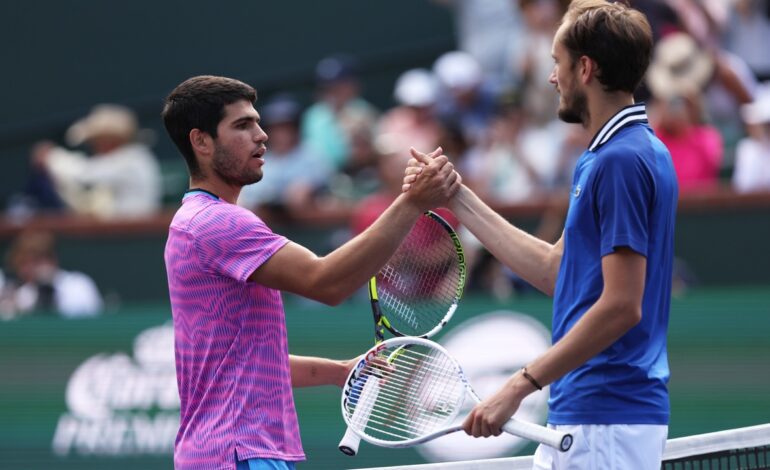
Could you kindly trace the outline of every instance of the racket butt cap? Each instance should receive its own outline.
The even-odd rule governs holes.
[[[340,447],[339,445],[339,450],[344,454],[350,456],[355,456],[357,452],[353,449],[352,448],[347,446],[341,445]]]
[[[359,446],[361,440],[349,427],[341,440],[338,446],[339,450],[346,455],[350,456],[354,456],[357,454]]]
[[[573,438],[571,434],[565,434],[562,438],[562,439],[559,446],[559,450],[563,452],[565,452],[569,450],[573,442]]]

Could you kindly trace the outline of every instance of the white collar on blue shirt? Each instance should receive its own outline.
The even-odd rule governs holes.
[[[589,145],[588,150],[592,152],[605,143],[622,128],[632,123],[642,122],[647,123],[647,118],[645,103],[638,103],[626,107],[622,109],[611,118],[607,122],[597,133]]]

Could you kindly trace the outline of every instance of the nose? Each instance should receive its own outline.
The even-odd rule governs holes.
[[[557,84],[556,75],[556,68],[555,66],[552,70],[550,76],[549,74],[548,82],[551,84],[555,85]]]
[[[267,141],[268,139],[268,135],[260,125],[256,125],[256,131],[254,135],[254,141],[258,143],[263,143]]]

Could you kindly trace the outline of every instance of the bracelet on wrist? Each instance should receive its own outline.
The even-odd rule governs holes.
[[[539,383],[533,376],[529,374],[525,366],[523,369],[522,367],[522,375],[538,390],[542,390],[543,387],[539,384]]]

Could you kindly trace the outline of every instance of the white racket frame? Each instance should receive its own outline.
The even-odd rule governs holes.
[[[444,328],[453,317],[459,305],[459,301],[462,296],[467,280],[467,269],[463,247],[458,234],[451,225],[438,213],[428,210],[421,216],[430,218],[441,226],[452,240],[460,271],[460,282],[455,293],[454,301],[449,307],[443,319],[429,331],[418,336],[411,336],[403,333],[391,326],[387,313],[382,313],[379,303],[379,294],[377,290],[377,275],[372,277],[367,286],[372,307],[377,309],[381,317],[382,327],[387,330],[396,337],[406,337],[431,338]],[[348,427],[338,445],[339,450],[350,457],[357,454],[360,443],[360,437]],[[376,335],[378,344],[383,340],[379,323],[375,322]],[[363,398],[365,384],[360,393]]]
[[[392,441],[384,440],[370,436],[358,427],[358,422],[365,421],[369,418],[356,418],[356,409],[350,417],[344,404],[352,391],[352,386],[355,381],[353,375],[363,368],[369,358],[374,357],[385,348],[396,348],[408,345],[419,345],[437,350],[446,355],[454,367],[464,386],[468,395],[477,403],[481,401],[480,397],[475,393],[460,366],[447,350],[437,343],[427,339],[412,337],[396,337],[384,341],[369,350],[359,364],[349,375],[342,393],[341,406],[342,414],[349,430],[362,439],[372,444],[389,448],[402,448],[414,446],[463,429],[461,425],[450,426],[419,437],[400,441]],[[513,417],[502,426],[503,431],[516,436],[550,446],[563,452],[567,451],[571,447],[573,439],[572,434],[560,432],[531,422],[518,420]],[[366,383],[360,393],[362,398]],[[377,391],[371,388],[368,394]]]

